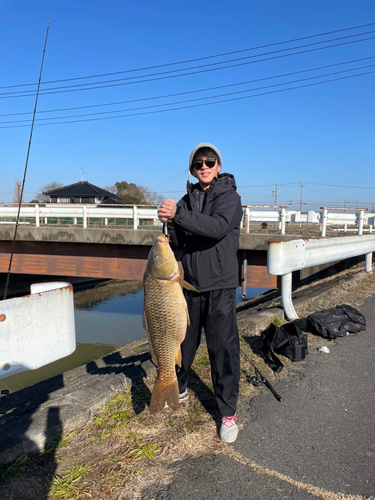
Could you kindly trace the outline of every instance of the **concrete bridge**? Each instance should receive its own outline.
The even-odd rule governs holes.
[[[42,275],[83,277],[113,279],[136,280],[142,279],[149,251],[156,238],[160,233],[160,228],[126,229],[111,227],[92,228],[39,226],[18,226],[12,265],[12,273]],[[254,287],[275,288],[280,287],[280,277],[267,274],[267,241],[286,241],[301,237],[296,234],[283,235],[270,233],[252,234],[241,232],[238,256],[241,274],[240,279],[244,286]],[[8,269],[14,230],[14,225],[2,225],[0,229],[0,272],[5,273]],[[298,281],[313,273],[314,269],[309,268],[296,273],[293,279]]]

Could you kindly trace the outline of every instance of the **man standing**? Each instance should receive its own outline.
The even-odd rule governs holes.
[[[159,220],[168,222],[172,250],[183,249],[182,262],[185,280],[193,285],[200,293],[184,290],[190,318],[185,339],[181,346],[182,356],[182,365],[177,375],[179,384],[180,402],[186,402],[188,398],[187,387],[188,376],[196,352],[199,347],[202,327],[204,328],[211,367],[211,373],[216,401],[222,418],[220,433],[221,441],[229,443],[234,442],[238,434],[237,420],[235,415],[239,389],[240,364],[239,341],[236,318],[236,288],[239,284],[237,254],[242,213],[241,201],[236,189],[235,179],[232,174],[222,173],[222,160],[219,150],[210,143],[201,143],[194,148],[189,158],[189,170],[194,177],[198,179],[198,184],[187,184],[187,194],[176,204],[174,200],[169,199],[163,202],[158,211]]]

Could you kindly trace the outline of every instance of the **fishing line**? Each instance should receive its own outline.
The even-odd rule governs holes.
[[[42,58],[39,77],[34,108],[33,117],[31,127],[26,159],[23,180],[20,195],[17,215],[14,234],[12,244],[10,257],[5,286],[3,300],[6,300],[9,283],[11,269],[18,226],[19,224],[20,213],[23,195],[28,163],[31,145],[34,125],[38,100],[42,74],[47,41],[49,29],[49,23],[47,23],[46,33]]]

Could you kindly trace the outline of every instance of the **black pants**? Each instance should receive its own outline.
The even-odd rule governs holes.
[[[178,373],[179,391],[183,392],[187,386],[188,377],[193,360],[200,343],[202,326],[204,328],[211,367],[211,374],[216,400],[221,416],[230,416],[235,415],[239,389],[240,361],[239,340],[236,317],[236,289],[215,290],[198,294],[184,289],[190,317],[190,324],[187,329],[186,337],[181,346],[182,356],[182,365]]]

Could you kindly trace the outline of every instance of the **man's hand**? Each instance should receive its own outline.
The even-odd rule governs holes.
[[[160,221],[163,222],[171,222],[173,219],[176,213],[177,206],[175,201],[170,199],[167,199],[162,203],[158,209],[158,216]]]

